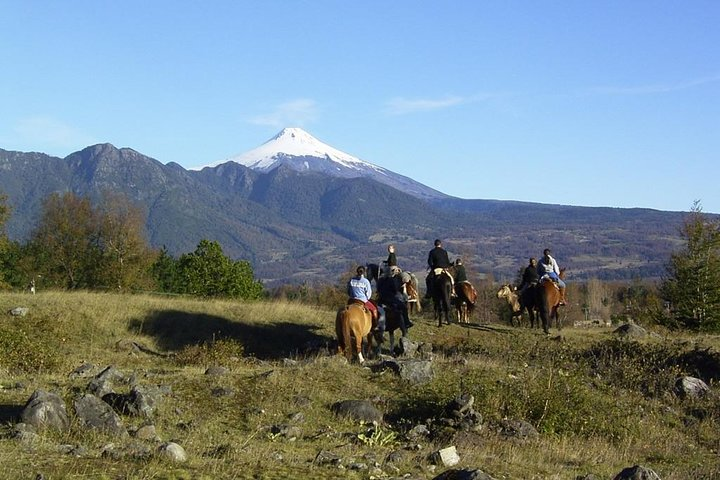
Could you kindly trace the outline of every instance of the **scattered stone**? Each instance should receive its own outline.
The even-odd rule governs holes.
[[[290,422],[295,423],[300,423],[304,422],[305,418],[304,414],[301,412],[296,412],[288,415],[288,418]]]
[[[221,366],[212,366],[208,368],[207,368],[205,372],[205,375],[214,375],[218,376],[230,374],[230,370],[228,368]]]
[[[694,377],[686,376],[676,379],[674,390],[677,395],[682,398],[689,398],[694,399],[704,397],[710,392],[710,387],[702,380]]]
[[[337,415],[340,416],[349,417],[360,421],[381,423],[383,419],[383,414],[370,402],[366,400],[345,400],[343,401],[337,402],[331,406],[331,410]]]
[[[29,424],[40,430],[47,428],[53,428],[62,431],[68,430],[69,424],[69,419],[64,401],[57,394],[41,390],[36,390],[31,396],[25,406],[21,414],[22,422]]]
[[[636,465],[637,466],[629,467],[624,469],[613,478],[613,480],[661,480],[659,476],[651,469],[642,466]]]
[[[301,395],[300,395],[293,397],[293,401],[296,406],[301,407],[309,406],[312,402],[312,401],[309,397]]]
[[[296,366],[299,363],[295,360],[287,358],[283,358],[282,363],[283,361],[283,366],[286,367]]]
[[[628,323],[622,325],[616,329],[613,333],[623,337],[634,338],[639,338],[646,337],[648,334],[647,330],[640,326],[635,324]]]
[[[448,409],[451,415],[459,417],[465,412],[473,408],[474,402],[474,396],[468,393],[464,393],[459,395],[453,399],[448,406]]]
[[[159,439],[156,429],[155,425],[143,425],[134,431],[134,437],[140,440],[158,441]]]
[[[511,420],[505,419],[500,422],[500,434],[507,438],[513,438],[521,440],[526,440],[536,438],[540,435],[539,434],[533,425],[523,420]]]
[[[416,355],[419,345],[417,342],[413,342],[407,337],[401,337],[398,343],[400,355],[407,357],[413,357]]]
[[[83,425],[89,428],[96,429],[112,435],[121,436],[126,436],[127,432],[122,423],[122,421],[112,408],[112,407],[94,395],[90,394],[86,394],[82,397],[75,400],[74,405],[76,414]]]
[[[302,430],[298,427],[285,424],[279,425],[274,425],[270,427],[270,433],[275,436],[280,436],[284,438],[289,441],[294,441],[302,437]]]
[[[15,316],[21,316],[23,317],[27,315],[29,311],[29,309],[25,307],[17,307],[15,308],[14,308],[9,311],[10,315]]]
[[[215,397],[231,397],[235,395],[235,391],[231,388],[229,387],[216,387],[211,390],[211,394]]]
[[[329,451],[321,450],[316,456],[312,464],[321,465],[340,466],[342,462],[341,457]]]
[[[161,455],[171,461],[171,462],[180,463],[187,461],[187,454],[181,445],[172,442],[167,442],[160,446],[159,451]]]
[[[108,393],[114,393],[114,384],[120,382],[127,383],[127,381],[123,375],[116,369],[112,366],[108,366],[91,380],[88,386],[88,391],[99,398],[101,398]]]
[[[414,385],[427,383],[433,379],[432,363],[430,360],[408,359],[405,360],[391,359],[382,362],[377,369],[390,369],[402,379]]]
[[[456,450],[456,446],[451,446],[434,452],[430,457],[431,462],[437,465],[441,464],[447,467],[451,467],[458,464],[460,462],[460,458]]]
[[[69,378],[73,379],[86,377],[91,375],[91,373],[95,368],[94,364],[88,363],[84,363],[78,367],[69,374]]]
[[[479,469],[464,469],[458,470],[454,469],[452,470],[448,470],[433,478],[433,480],[495,480],[493,477]]]
[[[58,447],[58,452],[64,454],[69,455],[80,458],[84,457],[88,457],[88,451],[86,447],[78,445],[65,444]]]
[[[415,442],[426,439],[430,436],[430,432],[426,425],[421,424],[412,428],[406,435],[407,439],[411,441]]]

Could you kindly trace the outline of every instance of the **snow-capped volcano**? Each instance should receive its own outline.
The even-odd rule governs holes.
[[[320,141],[301,128],[285,128],[259,147],[242,154],[201,167],[192,170],[215,167],[228,162],[234,162],[259,171],[268,172],[283,164],[299,172],[305,171],[320,172],[331,176],[347,178],[368,177],[409,194],[423,198],[435,198],[446,197],[446,195],[406,177],[341,151]]]

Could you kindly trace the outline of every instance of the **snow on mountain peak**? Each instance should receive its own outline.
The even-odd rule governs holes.
[[[320,141],[301,128],[293,127],[284,129],[260,146],[247,152],[206,166],[213,167],[226,162],[232,161],[256,170],[265,171],[271,170],[281,163],[292,163],[292,157],[310,157],[327,161],[336,164],[338,168],[357,170],[365,170],[370,169],[380,172],[384,172],[382,168],[354,157]],[[297,158],[298,164],[293,165],[297,170],[307,169],[307,161],[302,158]]]

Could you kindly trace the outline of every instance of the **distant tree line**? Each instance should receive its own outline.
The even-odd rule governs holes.
[[[94,204],[87,198],[69,192],[52,194],[44,200],[41,214],[36,227],[25,244],[8,240],[4,227],[11,214],[6,195],[0,195],[0,289],[26,288],[37,283],[45,288],[84,289],[103,289],[117,291],[155,291],[213,297],[255,299],[263,296],[263,285],[254,278],[254,271],[248,261],[235,261],[224,255],[218,242],[202,239],[194,252],[182,255],[176,260],[164,250],[158,251],[151,248],[146,240],[144,211],[122,195],[106,193]]]

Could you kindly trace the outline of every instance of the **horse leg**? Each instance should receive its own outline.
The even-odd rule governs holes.
[[[395,342],[394,335],[394,330],[389,332],[389,353],[394,356],[394,346]]]

